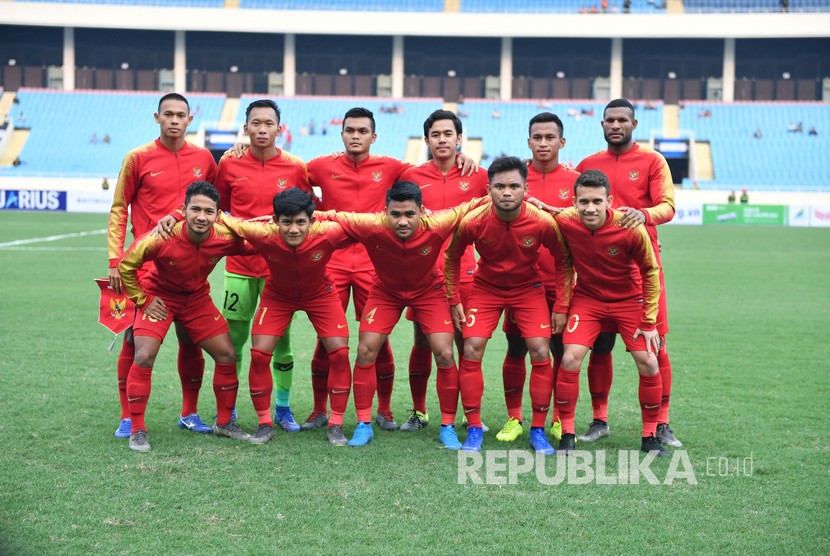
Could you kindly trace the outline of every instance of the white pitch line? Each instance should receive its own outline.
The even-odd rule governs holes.
[[[10,247],[35,243],[54,241],[71,238],[105,234],[107,231],[105,228],[100,230],[96,230],[81,232],[57,235],[38,238],[34,238],[12,241],[10,242],[0,243],[0,248]]]

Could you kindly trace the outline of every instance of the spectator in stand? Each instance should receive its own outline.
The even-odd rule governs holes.
[[[808,135],[813,136],[817,136],[818,134],[815,125],[812,125],[808,132]]]
[[[755,132],[754,133],[754,138],[759,139],[761,139],[763,136],[762,130],[760,128],[756,128]]]

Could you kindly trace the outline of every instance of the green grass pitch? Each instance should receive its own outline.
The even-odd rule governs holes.
[[[328,446],[323,432],[278,435],[264,448],[185,432],[175,427],[181,392],[175,368],[175,341],[170,337],[157,360],[147,420],[153,451],[137,454],[112,436],[118,417],[115,369],[117,351],[106,351],[113,336],[96,322],[97,289],[91,279],[106,275],[105,235],[97,234],[0,248],[0,553],[19,554],[516,554],[566,552],[585,554],[638,553],[760,553],[827,554],[830,550],[830,447],[827,411],[830,398],[830,287],[830,230],[732,227],[665,227],[661,228],[672,328],[668,343],[675,370],[671,425],[684,444],[697,484],[682,479],[672,484],[542,484],[534,471],[519,475],[516,484],[458,484],[459,456],[437,447],[437,401],[432,377],[428,402],[434,421],[426,430],[408,434],[380,432],[365,450]],[[605,450],[609,473],[616,473],[619,452],[640,447],[636,369],[624,351],[617,349],[610,413],[612,436],[586,450]],[[104,229],[107,215],[18,213],[0,212],[0,243]],[[527,450],[527,433],[511,446],[497,442],[494,435],[505,419],[500,373],[505,344],[498,332],[486,351],[484,420],[492,429],[485,437],[485,450]],[[299,420],[312,408],[308,368],[315,338],[303,314],[292,332],[296,365],[292,403]],[[411,339],[410,324],[401,322],[392,337],[398,368],[392,407],[400,418],[410,404],[406,367]],[[252,433],[256,424],[244,378],[238,402],[242,427]],[[580,430],[591,420],[585,372],[576,419]],[[209,372],[202,392],[200,413],[207,419],[214,414]],[[660,460],[649,467],[662,482],[670,464]],[[348,436],[356,423],[351,403],[345,426]],[[212,278],[217,299],[222,279],[218,269]],[[552,476],[556,457],[544,463]]]

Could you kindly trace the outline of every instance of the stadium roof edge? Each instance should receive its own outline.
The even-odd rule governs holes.
[[[362,12],[326,12],[122,6],[9,2],[0,13],[0,24],[64,27],[207,31],[347,35],[462,36],[476,37],[651,38],[785,38],[830,36],[830,13],[780,14],[765,13],[743,14],[510,14],[408,13],[402,18],[400,13]]]

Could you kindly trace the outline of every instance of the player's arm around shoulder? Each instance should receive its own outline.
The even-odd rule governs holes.
[[[138,271],[147,262],[157,259],[163,252],[165,248],[164,240],[157,238],[150,232],[135,240],[119,259],[118,270],[123,284],[124,292],[138,307],[142,307],[151,300],[141,287],[138,277]],[[182,223],[178,223],[174,228],[173,234],[181,233]]]

